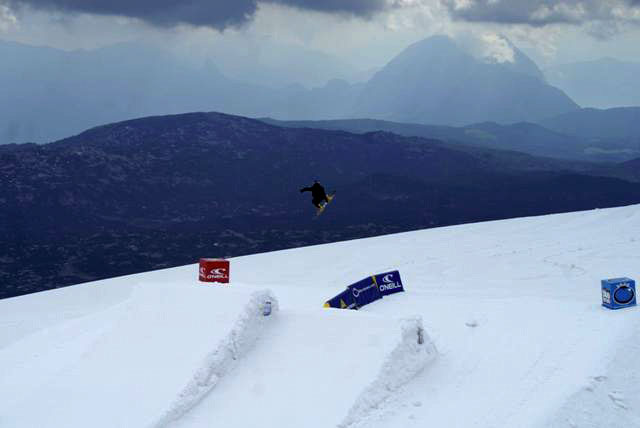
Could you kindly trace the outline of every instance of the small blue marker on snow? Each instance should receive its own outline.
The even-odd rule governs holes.
[[[272,305],[270,301],[266,301],[264,304],[263,309],[263,316],[267,316],[271,315],[272,309]]]

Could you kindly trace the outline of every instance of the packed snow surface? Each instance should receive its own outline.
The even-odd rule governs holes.
[[[614,311],[601,307],[600,279],[626,276],[640,280],[640,205],[619,208],[463,225],[249,256],[231,259],[231,286],[199,284],[196,265],[107,280],[0,301],[0,427],[277,427],[359,427],[382,428],[421,427],[640,427],[640,313],[638,307]],[[399,269],[407,292],[389,296],[358,311],[322,309],[323,302],[364,276]],[[264,302],[272,301],[272,315],[263,316]],[[417,344],[417,330],[424,330],[425,343]]]

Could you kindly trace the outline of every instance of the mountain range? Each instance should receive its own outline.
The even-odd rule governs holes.
[[[452,125],[463,125],[487,121],[506,123],[525,121],[535,121],[577,109],[578,105],[560,90],[547,84],[537,66],[513,45],[514,59],[500,62],[479,58],[461,48],[454,40],[445,36],[435,36],[413,44],[397,56],[367,82],[357,102],[352,116],[427,124]]]
[[[269,104],[261,105],[261,100],[272,99],[271,90],[260,86],[241,83],[228,79],[212,64],[192,64],[178,60],[169,52],[150,46],[122,44],[90,51],[63,51],[51,48],[27,46],[15,43],[0,42],[0,57],[6,59],[0,69],[0,85],[3,89],[3,101],[0,105],[0,143],[48,142],[76,134],[90,127],[141,116],[215,109],[248,114],[256,114],[263,111]],[[251,99],[251,104],[242,100]]]
[[[32,47],[10,42],[0,42],[0,55],[8,60],[0,72],[0,84],[3,88],[3,102],[0,106],[0,143],[47,142],[73,135],[93,126],[143,116],[212,110],[252,117],[266,116],[284,120],[302,120],[368,118],[441,125],[464,125],[488,121],[504,124],[525,121],[533,122],[577,109],[577,105],[562,91],[546,83],[540,69],[512,44],[513,58],[498,61],[480,56],[471,49],[462,47],[448,37],[436,36],[411,45],[365,82],[353,83],[338,79],[331,79],[324,85],[309,89],[293,81],[288,85],[273,86],[273,72],[264,72],[264,83],[258,84],[255,69],[253,80],[236,70],[243,62],[224,68],[233,75],[224,74],[213,59],[199,62],[153,46],[130,44],[121,44],[89,51],[62,51],[50,48]],[[318,56],[309,56],[313,63],[319,61]]]
[[[340,130],[358,133],[385,131],[406,136],[414,136],[439,139],[451,143],[459,143],[494,149],[517,151],[537,156],[569,160],[597,162],[622,162],[640,157],[640,146],[639,109],[629,108],[606,110],[582,109],[545,120],[539,124],[526,122],[511,124],[498,124],[494,122],[485,122],[459,127],[415,124],[371,119],[356,119],[301,121],[283,121],[267,118],[260,119],[277,126]]]
[[[583,138],[591,140],[634,139],[640,138],[640,107],[619,107],[621,108],[603,109],[586,108],[570,112],[554,117],[547,118],[539,123],[552,130],[570,135],[574,135]]]
[[[629,204],[640,202],[640,183],[618,177],[619,169],[583,163],[534,157],[530,155],[377,131],[362,134],[318,129],[277,127],[257,120],[217,113],[193,113],[137,119],[94,128],[73,137],[48,144],[13,144],[0,146],[0,273],[0,296],[4,297],[96,279],[184,264],[205,256],[232,256],[444,225]],[[297,190],[316,179],[321,180],[329,190],[337,190],[336,200],[318,220],[309,199]]]

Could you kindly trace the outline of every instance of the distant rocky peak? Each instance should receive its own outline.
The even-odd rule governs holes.
[[[472,56],[477,60],[486,64],[498,65],[510,71],[522,73],[539,79],[544,81],[544,75],[534,61],[532,60],[514,44],[505,35],[493,32],[484,32],[480,34],[468,34],[457,36],[458,43],[465,52]]]
[[[492,63],[497,63],[501,64],[506,63],[516,63],[516,49],[512,43],[507,38],[496,33],[488,33],[481,34],[479,38],[481,42],[479,55],[485,62]]]
[[[447,35],[436,35],[417,42],[412,45],[396,58],[397,62],[410,63],[415,65],[428,63],[430,61],[445,61],[466,59],[461,61],[469,66],[473,63],[478,64],[493,65],[504,70],[528,75],[544,81],[544,75],[536,64],[504,35],[493,32],[474,33],[468,32],[456,34],[453,38]]]

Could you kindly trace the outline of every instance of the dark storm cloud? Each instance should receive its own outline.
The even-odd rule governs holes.
[[[581,23],[594,21],[620,20],[619,16],[613,16],[612,11],[614,6],[640,7],[640,0],[471,0],[464,5],[456,0],[443,0],[451,15],[455,19],[474,22],[487,22],[513,24],[528,24],[534,26],[542,26],[555,23]]]
[[[208,26],[220,29],[244,23],[253,16],[257,8],[255,0],[189,0],[185,1],[165,0],[5,0],[4,3],[14,10],[27,6],[35,9],[85,13],[104,15],[116,15],[137,18],[157,26],[173,26],[179,24],[190,24],[198,26]]]
[[[331,13],[344,13],[359,16],[369,16],[375,13],[384,10],[390,5],[386,0],[266,0],[271,2],[284,4],[304,9],[312,10]]]
[[[0,0],[0,4],[5,4],[15,10],[25,7],[43,10],[55,10],[65,12],[74,12],[107,15],[123,16],[141,19],[151,24],[161,26],[174,26],[180,24],[188,24],[198,26],[204,26],[219,29],[240,25],[252,19],[257,9],[259,2],[277,3],[302,9],[367,17],[387,8],[387,0],[185,0],[181,1],[173,0]]]

